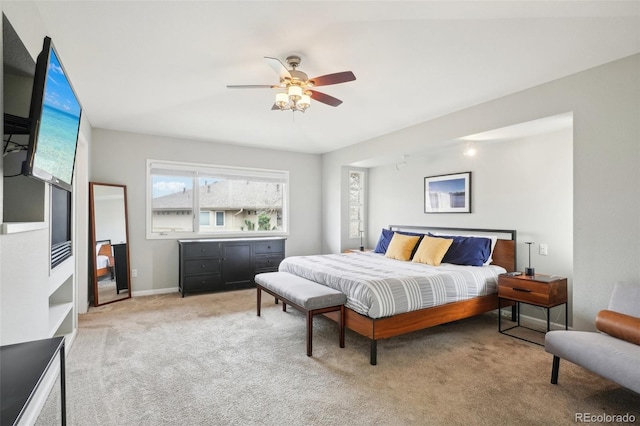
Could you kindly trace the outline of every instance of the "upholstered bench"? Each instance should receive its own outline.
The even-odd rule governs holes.
[[[339,346],[344,349],[344,305],[347,296],[341,292],[298,276],[285,272],[269,272],[256,275],[254,280],[257,288],[257,317],[261,312],[261,290],[267,292],[282,302],[282,310],[286,312],[287,303],[306,314],[307,324],[307,356],[312,356],[312,332],[314,315],[334,311],[340,311],[339,320]]]

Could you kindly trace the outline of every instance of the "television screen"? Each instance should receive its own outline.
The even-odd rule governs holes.
[[[23,169],[23,173],[70,191],[72,187],[72,181],[80,122],[82,109],[54,47],[49,37],[45,37],[43,49],[38,57],[33,87],[30,114],[31,125],[28,154]]]

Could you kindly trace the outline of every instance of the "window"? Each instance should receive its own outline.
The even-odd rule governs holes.
[[[364,232],[365,227],[364,220],[364,208],[365,190],[364,183],[365,175],[364,171],[349,170],[349,238],[361,238],[361,232]]]
[[[225,212],[221,211],[217,211],[215,212],[216,216],[216,226],[219,227],[224,227],[225,225]]]
[[[285,171],[242,168],[152,160],[147,160],[147,238],[185,238],[191,236],[214,234],[225,236],[240,236],[248,234],[273,234],[282,235],[287,233],[289,172]]]
[[[207,211],[201,211],[200,214],[200,225],[203,226],[210,226],[210,213]]]

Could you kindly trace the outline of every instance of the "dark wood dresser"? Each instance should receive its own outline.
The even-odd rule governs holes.
[[[179,289],[183,297],[188,293],[205,292],[216,292],[234,290],[255,287],[254,276],[259,273],[277,271],[280,263],[284,258],[285,248],[285,237],[269,237],[267,238],[206,239],[192,240],[179,240]]]

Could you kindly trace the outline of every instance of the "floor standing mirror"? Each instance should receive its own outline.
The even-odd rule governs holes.
[[[98,306],[126,299],[131,297],[127,216],[127,208],[126,185],[121,185],[90,182],[89,187],[90,203],[91,253],[93,276],[93,297],[94,305]]]

